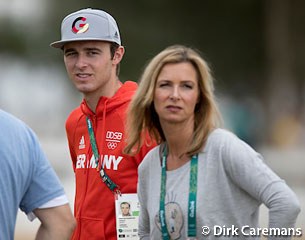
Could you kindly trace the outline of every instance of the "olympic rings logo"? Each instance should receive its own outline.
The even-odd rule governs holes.
[[[115,142],[108,142],[107,145],[108,149],[114,150],[117,146],[117,143]]]

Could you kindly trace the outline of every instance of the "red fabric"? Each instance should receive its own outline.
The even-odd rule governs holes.
[[[124,127],[126,119],[126,111],[132,96],[135,92],[137,88],[137,84],[133,82],[129,81],[124,83],[112,98],[101,97],[98,103],[95,115],[89,108],[84,100],[79,107],[71,113],[66,122],[66,128],[71,157],[75,173],[76,189],[74,208],[74,214],[77,220],[77,226],[72,238],[74,240],[98,240],[116,240],[115,204],[114,195],[102,181],[98,171],[94,168],[94,164],[89,164],[92,157],[91,163],[95,162],[92,151],[86,121],[86,115],[91,119],[100,155],[103,162],[105,171],[112,181],[119,185],[122,193],[135,193],[137,185],[137,167],[145,155],[154,145],[149,147],[143,146],[139,154],[133,157],[122,154],[122,151],[125,145],[124,141],[125,135]]]

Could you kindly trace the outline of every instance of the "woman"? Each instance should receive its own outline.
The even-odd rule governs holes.
[[[209,67],[202,57],[194,50],[184,46],[175,45],[167,48],[154,57],[145,69],[140,82],[139,88],[131,103],[128,116],[128,144],[125,150],[130,154],[135,153],[145,143],[141,142],[143,130],[147,130],[159,144],[148,153],[139,167],[139,175],[138,192],[140,204],[139,233],[141,239],[185,239],[189,238],[200,239],[228,239],[238,236],[242,239],[247,236],[251,239],[258,239],[263,233],[258,231],[259,207],[263,202],[269,209],[269,228],[287,229],[292,231],[300,209],[298,201],[295,195],[287,185],[271,170],[263,162],[262,157],[248,145],[233,134],[219,127],[220,118],[213,90],[213,83]],[[263,235],[270,235],[269,229],[265,229]]]

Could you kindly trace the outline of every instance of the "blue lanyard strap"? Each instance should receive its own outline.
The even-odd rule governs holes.
[[[196,237],[196,208],[197,186],[198,164],[198,153],[192,156],[190,168],[190,177],[189,188],[188,211],[188,237]],[[160,197],[160,201],[159,218],[161,226],[162,236],[162,240],[169,240],[170,238],[167,228],[166,217],[165,205],[166,185],[166,166],[167,152],[166,145],[163,152],[162,161],[161,184]]]
[[[92,123],[89,117],[86,117],[86,121],[89,134],[90,142],[92,150],[94,155],[96,166],[97,172],[98,170],[101,178],[102,178],[102,180],[112,192],[116,192],[119,193],[119,186],[114,183],[106,173],[104,170],[102,163],[99,171],[99,162],[100,155],[98,150],[94,133]]]

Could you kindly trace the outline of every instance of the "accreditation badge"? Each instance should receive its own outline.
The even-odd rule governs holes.
[[[116,195],[115,205],[116,215],[117,238],[119,240],[139,240],[138,231],[138,227],[139,215],[140,207],[138,197],[136,193],[132,194],[126,194]]]

